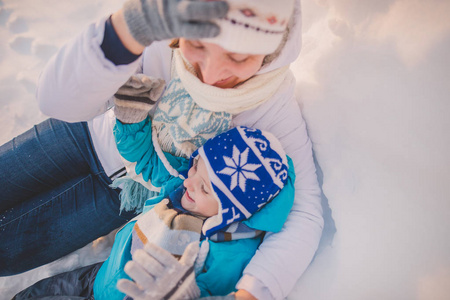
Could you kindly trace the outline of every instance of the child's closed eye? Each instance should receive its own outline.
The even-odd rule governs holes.
[[[209,194],[206,190],[204,186],[204,184],[202,184],[202,190],[205,194]]]
[[[194,170],[197,171],[198,165],[198,160],[195,160],[194,164],[193,165]]]

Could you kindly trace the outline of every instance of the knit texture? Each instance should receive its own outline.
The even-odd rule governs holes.
[[[285,185],[288,177],[288,164],[286,155],[280,143],[272,134],[255,129],[240,126],[223,133],[208,141],[200,148],[193,153],[190,164],[199,156],[204,160],[214,193],[219,205],[218,214],[207,219],[202,228],[203,235],[209,237],[231,224],[248,218],[275,197]]]
[[[172,68],[172,79],[169,83],[156,109],[153,120],[153,127],[162,150],[178,156],[188,157],[209,139],[229,129],[231,124],[233,114],[237,114],[254,108],[264,103],[275,94],[289,71],[288,67],[280,68],[262,75],[255,76],[233,89],[222,89],[202,83],[195,74],[195,70],[183,57],[179,50],[175,50]]]
[[[149,112],[161,95],[164,89],[165,84],[164,80],[149,77],[144,74],[136,74],[131,76],[128,80],[116,93],[113,98],[115,103],[114,112],[117,119],[124,123],[138,123],[142,121],[147,117]]]
[[[125,21],[132,36],[141,44],[145,46],[149,45],[154,41],[164,40],[178,37],[182,37],[194,39],[214,37],[221,31],[217,25],[208,21],[214,18],[220,18],[224,16],[228,10],[228,4],[222,1],[210,1],[206,2],[202,1],[158,0],[129,0],[124,3],[123,9]]]
[[[217,37],[204,39],[204,41],[217,44],[231,52],[250,54],[270,54],[276,51],[282,40],[288,24],[293,12],[294,4],[294,0],[226,0],[229,6],[229,10],[225,18],[215,20],[215,22],[220,28],[220,33]]]
[[[175,70],[187,92],[193,99],[197,105],[205,109],[216,112],[226,112],[234,115],[248,110],[253,109],[269,100],[277,91],[287,75],[289,70],[288,66],[280,68],[264,74],[254,76],[233,88],[225,89],[209,85],[201,82],[192,66],[183,56],[180,50],[178,49],[174,51],[174,58]]]
[[[134,226],[132,233],[132,241],[131,252],[133,256],[135,250],[143,248],[146,243],[153,243],[163,248],[178,258],[182,255],[188,244],[194,241],[200,241],[200,235],[203,222],[203,218],[184,213],[170,206],[170,200],[166,199],[157,204],[153,209],[141,216]]]
[[[231,124],[232,114],[225,112],[215,112],[201,107],[197,104],[186,90],[179,77],[177,72],[174,71],[172,79],[169,83],[156,109],[152,122],[154,131],[157,135],[158,142],[162,150],[170,153],[176,156],[181,156],[187,158],[197,149],[203,145],[209,139],[229,129]]]

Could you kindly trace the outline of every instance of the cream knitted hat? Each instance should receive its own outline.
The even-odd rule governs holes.
[[[214,38],[202,39],[203,41],[217,44],[228,51],[232,52],[250,54],[271,54],[278,48],[285,32],[294,8],[294,0],[227,0],[229,7],[228,15],[222,19],[215,20],[221,30],[220,34]]]

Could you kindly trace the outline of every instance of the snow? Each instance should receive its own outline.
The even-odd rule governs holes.
[[[450,299],[450,183],[450,118],[446,116],[449,111],[450,80],[450,0],[420,0],[303,0],[304,36],[301,56],[291,67],[298,79],[298,94],[318,162],[323,172],[323,190],[329,202],[337,230],[331,245],[324,243],[311,266],[297,284],[289,299],[365,299]],[[0,52],[0,144],[5,142],[45,118],[38,110],[34,97],[37,76],[48,59],[63,43],[84,29],[89,23],[119,8],[123,0],[101,1],[97,0],[62,1],[50,0],[0,0]],[[102,260],[107,256],[113,238],[109,235],[58,261],[20,275],[0,278],[0,299],[10,299],[15,293],[44,277]],[[327,227],[325,241],[331,241],[332,230]]]

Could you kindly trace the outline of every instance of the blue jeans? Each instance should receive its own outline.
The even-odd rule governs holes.
[[[99,263],[84,267],[71,271],[63,273],[47,278],[41,280],[17,294],[16,294],[12,300],[36,299],[57,300],[89,300],[94,299],[93,290],[94,282],[99,269],[103,263]]]
[[[119,191],[110,188],[111,180],[105,173],[95,153],[86,123],[68,123],[53,119],[49,119],[0,147],[0,276],[14,275],[42,265],[62,257],[84,246],[99,237],[107,234],[133,217],[135,212],[123,212],[119,214]]]

